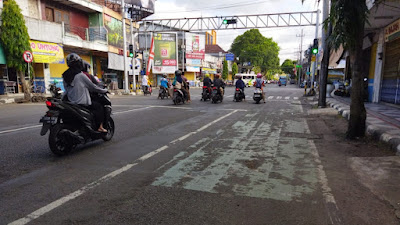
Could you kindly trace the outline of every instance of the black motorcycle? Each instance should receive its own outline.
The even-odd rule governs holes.
[[[213,103],[217,103],[219,100],[222,104],[223,98],[221,91],[216,87],[213,87],[212,90],[211,98],[212,102]]]
[[[262,96],[263,94],[261,88],[257,88],[254,90],[253,99],[255,102],[256,100],[256,104],[260,104],[258,103],[262,100]]]
[[[90,109],[53,97],[47,99],[46,104],[49,109],[40,121],[43,125],[40,133],[42,136],[46,134],[48,130],[50,130],[49,141],[49,145],[52,152],[57,155],[65,155],[72,151],[77,145],[86,143],[93,140],[102,139],[105,141],[111,140],[114,134],[115,128],[114,122],[111,116],[112,107],[111,106],[111,102],[107,94],[99,94],[97,96],[102,104],[104,104],[105,114],[104,128],[107,129],[107,133],[100,132],[96,131],[100,123],[96,121],[94,116]]]
[[[201,100],[206,101],[210,99],[211,99],[211,94],[209,88],[207,86],[203,86],[202,92],[202,96]]]
[[[162,99],[167,98],[168,98],[168,93],[166,88],[160,87],[159,94],[159,96],[158,97]]]
[[[235,90],[234,101],[239,102],[243,100],[244,98],[245,100],[245,95],[243,90],[239,88],[236,88]]]
[[[179,103],[185,104],[185,101],[187,101],[187,98],[181,89],[174,88],[173,96],[173,100],[172,98],[174,104],[176,105],[181,104]]]

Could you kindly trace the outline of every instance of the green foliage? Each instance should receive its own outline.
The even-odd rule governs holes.
[[[364,25],[367,20],[369,12],[365,1],[359,0],[332,0],[331,3],[330,15],[326,21],[324,21],[325,29],[327,29],[329,23],[331,23],[333,28],[332,33],[328,39],[329,45],[335,49],[338,49],[342,44],[345,49],[354,51],[360,43],[357,37],[364,32]]]
[[[272,38],[267,38],[262,35],[258,29],[252,29],[245,32],[244,34],[237,37],[235,39],[231,46],[230,52],[234,53],[239,58],[241,63],[246,62],[251,62],[251,65],[255,66],[259,66],[263,72],[273,69],[279,69],[279,59],[278,55],[280,50],[276,42],[273,41]]]
[[[232,80],[234,80],[235,76],[238,72],[238,66],[236,62],[234,62],[232,66]]]
[[[293,75],[294,73],[293,69],[295,68],[295,62],[297,62],[289,59],[287,59],[282,63],[281,68],[281,69],[284,73]]]
[[[252,71],[256,74],[261,73],[261,67],[259,66],[254,66],[252,69]]]
[[[228,77],[229,71],[228,67],[228,63],[226,59],[224,59],[223,69],[222,74],[222,79],[226,80]]]
[[[14,68],[19,71],[25,71],[27,68],[27,63],[23,59],[23,53],[27,50],[31,51],[28,32],[26,27],[24,18],[18,5],[14,0],[8,0],[4,2],[3,12],[1,16],[3,21],[2,25],[0,28],[0,40],[3,45],[7,59],[7,65],[12,68]]]

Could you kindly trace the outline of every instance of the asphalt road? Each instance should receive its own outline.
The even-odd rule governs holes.
[[[267,103],[255,104],[251,97],[252,88],[246,89],[247,100],[243,102],[232,102],[234,88],[227,88],[223,103],[215,104],[200,101],[200,89],[191,89],[192,103],[175,107],[170,99],[161,100],[154,96],[116,96],[112,97],[116,134],[110,142],[97,141],[80,147],[68,156],[56,157],[50,152],[47,141],[48,135],[40,136],[39,118],[46,112],[45,104],[1,105],[0,122],[0,224],[209,224],[347,224],[342,218],[323,167],[314,140],[319,137],[310,131],[307,120],[306,107],[301,96],[304,91],[291,85],[282,88],[271,84],[266,87]]]

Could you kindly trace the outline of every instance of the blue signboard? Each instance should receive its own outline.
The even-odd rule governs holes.
[[[226,54],[225,56],[227,61],[234,61],[234,54]]]

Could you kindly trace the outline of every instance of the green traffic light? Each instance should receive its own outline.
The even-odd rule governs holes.
[[[319,49],[316,48],[312,49],[312,53],[315,54],[319,53],[318,52],[318,50]]]
[[[223,20],[223,24],[227,24],[229,22],[226,20],[227,19]]]
[[[130,56],[132,59],[133,57],[133,53],[130,53],[129,57]]]

